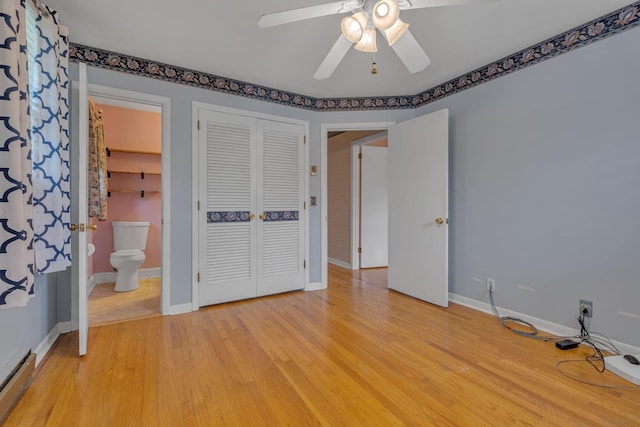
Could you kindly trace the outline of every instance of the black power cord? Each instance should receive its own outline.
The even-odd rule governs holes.
[[[567,363],[587,362],[599,372],[603,374],[606,368],[603,350],[616,355],[621,355],[622,353],[609,338],[601,334],[595,333],[590,333],[585,323],[586,308],[577,318],[580,327],[580,331],[578,335],[562,337],[550,336],[540,336],[537,328],[529,322],[519,318],[510,316],[501,316],[496,307],[493,295],[494,290],[489,290],[489,297],[492,310],[494,314],[505,328],[518,335],[528,338],[542,340],[546,342],[556,342],[568,339],[575,339],[579,340],[579,344],[585,344],[589,346],[593,349],[594,353],[585,357],[585,359],[569,360],[560,361],[556,363],[556,369],[563,375],[570,379],[586,384],[606,388],[640,388],[640,386],[611,386],[599,384],[583,380],[572,376],[563,371],[560,367]],[[513,328],[510,324],[523,325],[531,330],[525,331]]]

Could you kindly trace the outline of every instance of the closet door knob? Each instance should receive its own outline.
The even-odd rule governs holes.
[[[262,212],[259,216],[260,220],[264,220],[266,217],[267,216],[263,213]]]
[[[252,213],[250,213],[249,218],[250,221],[254,219],[255,217],[256,216]]]
[[[89,224],[86,226],[88,230],[95,230],[93,231],[97,230],[97,224]]]
[[[77,226],[76,224],[70,224],[70,230],[72,231],[76,231],[78,227]]]

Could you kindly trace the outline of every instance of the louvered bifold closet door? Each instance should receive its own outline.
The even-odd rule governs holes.
[[[200,195],[203,206],[200,211],[200,230],[207,235],[200,237],[200,273],[199,302],[201,306],[254,297],[256,296],[256,220],[252,220],[256,211],[256,140],[255,119],[220,113],[200,110],[199,116],[200,120]]]
[[[261,214],[258,229],[258,296],[303,289],[304,285],[304,177],[303,173],[304,149],[304,126],[268,121],[258,120],[258,210]]]

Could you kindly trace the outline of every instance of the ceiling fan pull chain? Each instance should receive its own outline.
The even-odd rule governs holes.
[[[373,53],[373,59],[371,73],[372,75],[376,75],[378,71],[377,72],[376,64],[375,53]]]

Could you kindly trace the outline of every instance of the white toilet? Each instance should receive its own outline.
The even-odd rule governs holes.
[[[113,232],[114,248],[115,252],[111,253],[110,258],[110,263],[117,271],[117,276],[115,288],[115,292],[124,292],[134,290],[138,288],[138,269],[145,259],[144,251],[146,247],[148,233],[150,222],[138,222],[112,221]]]

